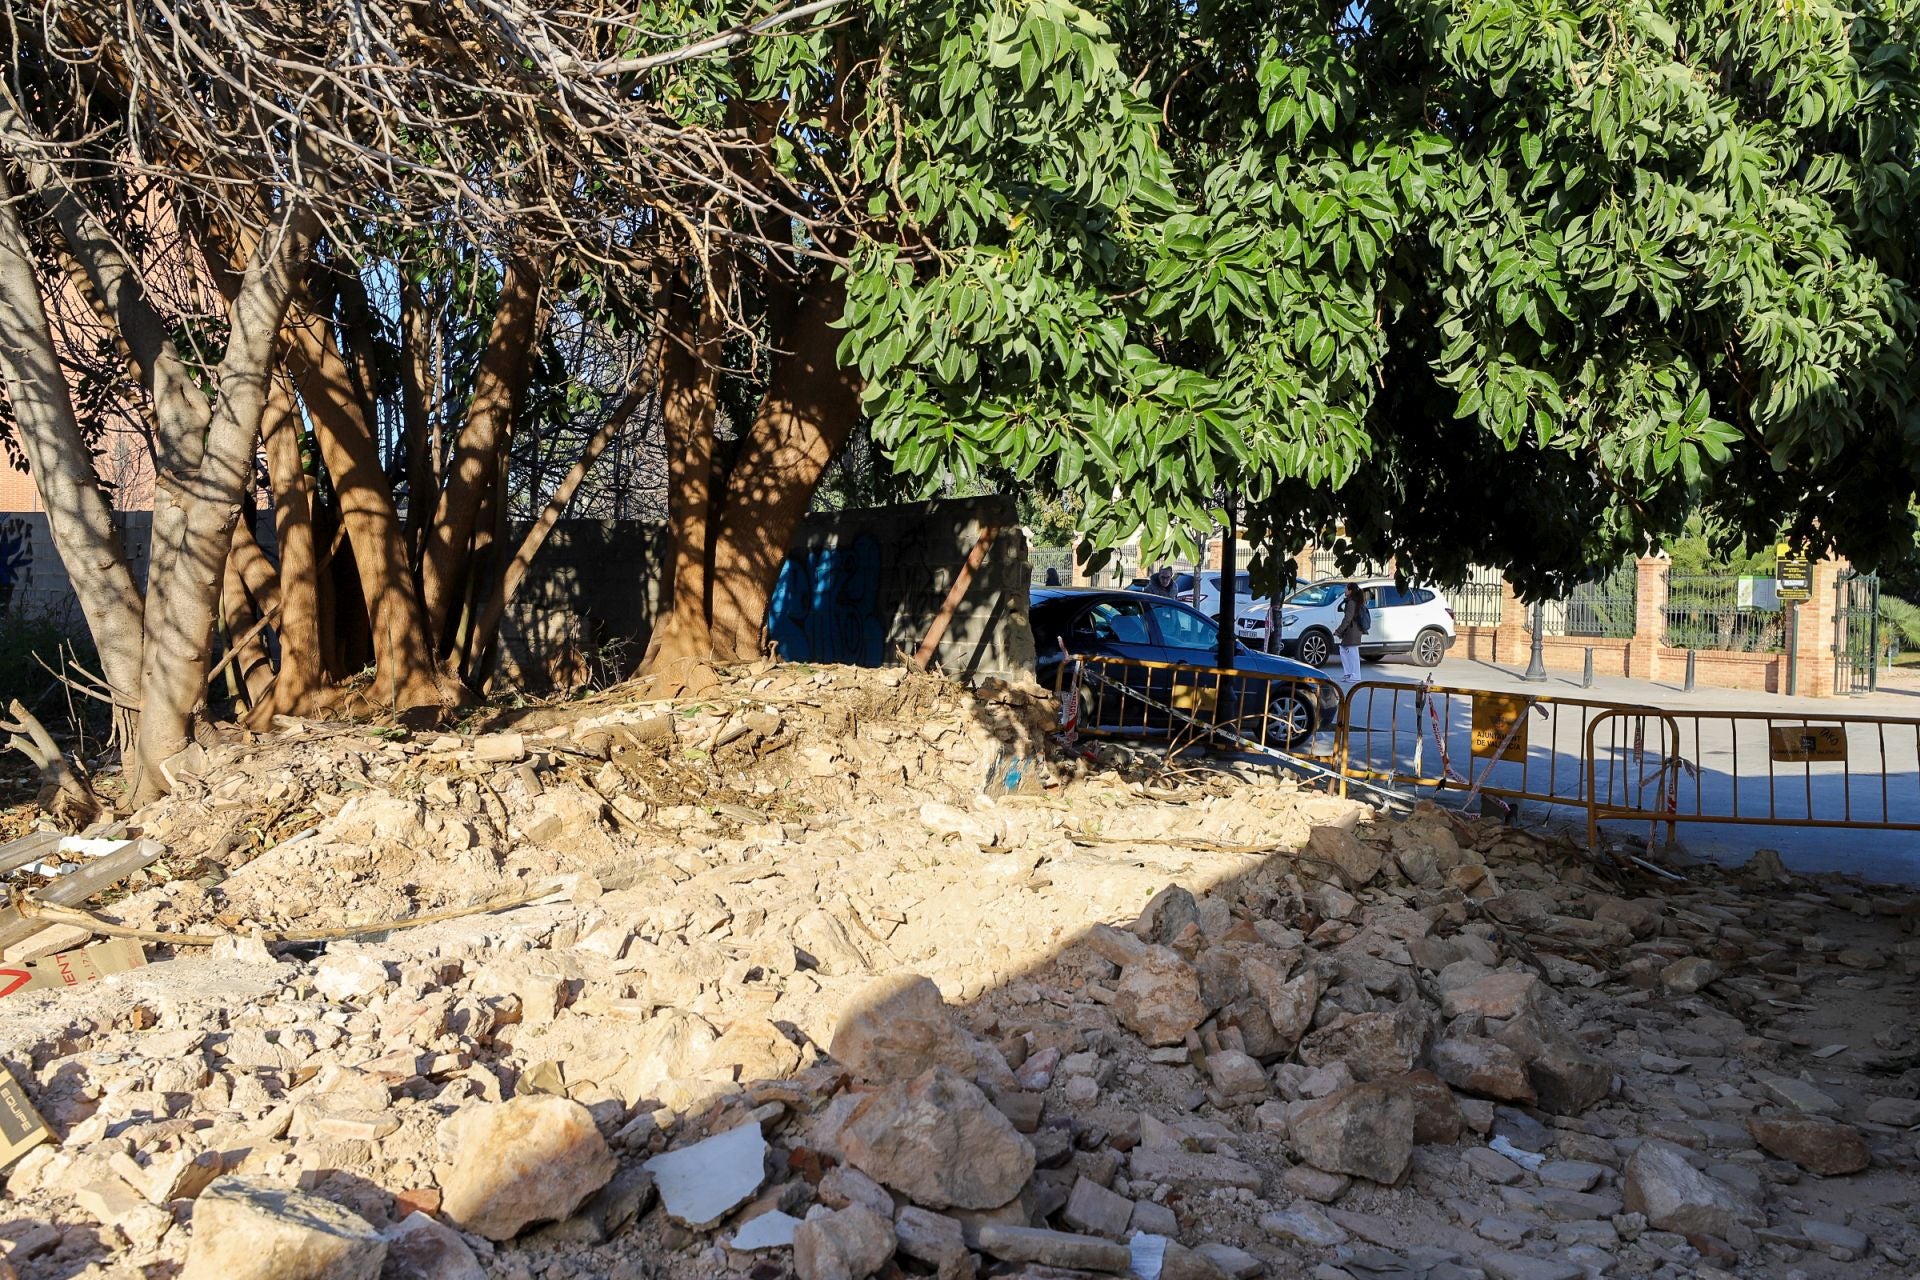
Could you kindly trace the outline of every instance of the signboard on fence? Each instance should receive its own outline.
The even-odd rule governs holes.
[[[1773,761],[1790,763],[1843,761],[1847,759],[1847,742],[1843,725],[1806,725],[1802,726],[1770,726],[1770,754]]]
[[[1531,701],[1525,696],[1475,692],[1472,703],[1471,754],[1476,757],[1495,757],[1511,761],[1524,761],[1527,751],[1527,732],[1526,715]]]
[[[1776,547],[1776,565],[1775,580],[1777,584],[1776,596],[1780,602],[1796,602],[1810,599],[1812,578],[1811,563],[1807,557],[1797,553],[1789,543],[1778,543]]]

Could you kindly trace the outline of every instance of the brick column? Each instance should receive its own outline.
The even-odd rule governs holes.
[[[1501,612],[1495,635],[1493,660],[1497,662],[1520,663],[1529,650],[1530,640],[1527,628],[1530,609],[1521,603],[1510,581],[1503,577]]]
[[[1846,560],[1821,560],[1812,566],[1810,598],[1793,606],[1796,611],[1796,683],[1798,696],[1825,697],[1834,695],[1835,645],[1838,639],[1836,625],[1836,586],[1840,573],[1850,567]],[[1781,687],[1784,692],[1784,676]]]
[[[1313,548],[1309,545],[1296,553],[1293,558],[1297,581],[1302,584],[1312,581],[1314,553]]]
[[[1627,657],[1628,673],[1631,678],[1650,680],[1658,678],[1660,670],[1659,651],[1663,642],[1666,622],[1665,609],[1668,597],[1668,573],[1670,562],[1664,555],[1640,557],[1636,560],[1636,608],[1634,633],[1629,644]]]

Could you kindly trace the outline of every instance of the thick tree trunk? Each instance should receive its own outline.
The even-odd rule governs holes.
[[[105,678],[122,695],[135,700],[141,694],[140,667],[143,604],[75,415],[68,385],[59,367],[29,243],[17,219],[13,196],[4,171],[0,168],[0,373],[14,414],[18,438],[47,514],[55,547],[70,578],[99,653]]]
[[[174,569],[151,584],[140,690],[142,703],[137,742],[138,767],[132,800],[137,805],[164,793],[168,786],[161,765],[187,746],[192,714],[203,696],[208,647],[233,527],[253,474],[254,456],[268,399],[272,362],[280,327],[292,296],[297,266],[303,263],[318,222],[310,210],[294,210],[261,240],[231,308],[228,344],[215,376],[216,396],[201,463],[187,484],[183,498],[185,528]]]
[[[715,374],[724,322],[722,296],[710,289],[700,303],[698,325],[689,322],[696,304],[686,295],[685,281],[669,310],[673,335],[692,334],[692,348],[670,337],[662,362],[663,430],[668,466],[668,535],[672,553],[670,577],[665,587],[665,604],[654,627],[643,665],[650,672],[674,663],[711,658],[712,646],[708,618],[709,525],[711,518],[713,478],[713,426],[716,413]]]
[[[276,379],[263,432],[269,480],[274,500],[275,535],[278,549],[281,608],[275,625],[280,641],[280,667],[264,717],[273,714],[305,715],[324,684],[320,621],[319,569],[310,483],[302,464],[297,406],[284,379]]]
[[[840,334],[834,327],[844,308],[844,291],[837,281],[818,284],[790,309],[786,332],[773,335],[781,350],[773,358],[768,387],[727,481],[718,510],[711,570],[710,630],[713,656],[720,661],[744,660],[759,655],[771,595],[784,558],[828,465],[844,446],[860,413],[857,375],[840,367],[835,357]]]
[[[368,616],[375,657],[375,701],[403,708],[432,705],[441,701],[429,654],[425,617],[414,587],[401,526],[372,431],[325,319],[304,312],[287,326],[292,348],[289,367],[313,425],[322,460],[329,473],[353,555]]]
[[[429,636],[438,654],[449,639],[448,628],[466,594],[467,575],[480,513],[496,483],[506,437],[524,388],[535,337],[542,277],[532,262],[516,259],[508,264],[493,325],[476,371],[474,389],[431,527],[420,570]]]

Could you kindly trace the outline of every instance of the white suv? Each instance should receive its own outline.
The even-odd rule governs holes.
[[[1420,666],[1435,667],[1455,641],[1454,614],[1440,590],[1427,586],[1398,587],[1391,578],[1354,579],[1366,594],[1370,628],[1360,647],[1362,657],[1372,661],[1404,655]],[[1314,667],[1322,666],[1335,656],[1334,634],[1343,617],[1346,580],[1327,580],[1298,589],[1280,605],[1279,629],[1268,641],[1269,609],[1255,609],[1236,622],[1237,637],[1251,648],[1281,652]]]

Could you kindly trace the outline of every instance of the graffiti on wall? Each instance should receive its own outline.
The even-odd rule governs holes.
[[[770,600],[768,629],[781,657],[790,660],[881,666],[885,660],[886,623],[879,615],[882,554],[878,540],[863,531],[850,538],[794,548],[785,561]]]
[[[29,520],[16,516],[0,521],[0,613],[10,609],[17,592],[23,597],[30,584],[33,558],[33,525]]]

